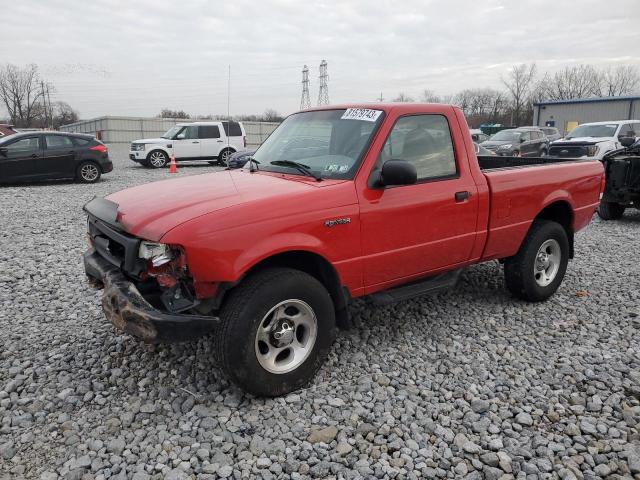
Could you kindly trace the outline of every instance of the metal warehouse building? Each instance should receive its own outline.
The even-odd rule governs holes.
[[[129,143],[134,140],[145,138],[158,138],[177,123],[187,123],[197,121],[206,121],[208,120],[190,119],[157,118],[123,117],[105,116],[89,120],[84,120],[59,127],[61,131],[92,134],[105,143]],[[247,148],[258,147],[278,125],[278,123],[268,122],[243,122],[247,139]]]
[[[607,97],[551,101],[534,103],[534,125],[555,127],[564,135],[580,124],[591,122],[640,119],[640,96],[622,96],[620,97]]]

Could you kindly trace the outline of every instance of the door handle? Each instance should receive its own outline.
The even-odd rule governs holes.
[[[38,158],[38,155],[37,154],[33,154],[32,153],[31,158]]]
[[[223,143],[223,140],[217,140],[218,143]]]
[[[200,143],[198,142],[200,141],[194,141],[191,143],[196,144]]]
[[[461,191],[455,193],[455,201],[458,202],[462,202],[468,199],[471,195],[469,191]]]
[[[75,154],[75,152],[76,151],[72,150],[67,153],[71,154]]]

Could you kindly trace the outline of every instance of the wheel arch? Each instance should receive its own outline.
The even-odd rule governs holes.
[[[571,204],[566,200],[555,200],[544,207],[536,216],[533,220],[549,220],[559,223],[564,229],[567,235],[569,242],[570,258],[574,258],[574,228],[573,230],[574,213]]]
[[[314,252],[306,250],[292,250],[271,255],[261,260],[250,267],[246,272],[244,277],[261,270],[276,267],[286,267],[302,271],[312,276],[322,283],[329,293],[334,304],[336,315],[336,320],[339,326],[343,328],[349,328],[349,320],[347,308],[350,296],[348,290],[342,284],[339,274],[330,262],[324,257]]]

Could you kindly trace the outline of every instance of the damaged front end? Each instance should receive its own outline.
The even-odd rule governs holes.
[[[118,328],[151,343],[184,341],[197,338],[211,331],[219,321],[217,317],[204,314],[211,310],[206,296],[215,296],[215,284],[203,286],[195,284],[189,273],[185,254],[181,247],[142,240],[125,233],[117,222],[117,205],[104,199],[95,198],[84,207],[88,217],[88,239],[91,246],[84,255],[85,271],[88,277],[104,285],[102,304],[106,317]]]

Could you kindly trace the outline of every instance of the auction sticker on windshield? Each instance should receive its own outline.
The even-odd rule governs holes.
[[[382,112],[381,110],[368,109],[360,108],[348,108],[342,116],[341,119],[362,120],[366,121],[375,122],[378,118]]]

